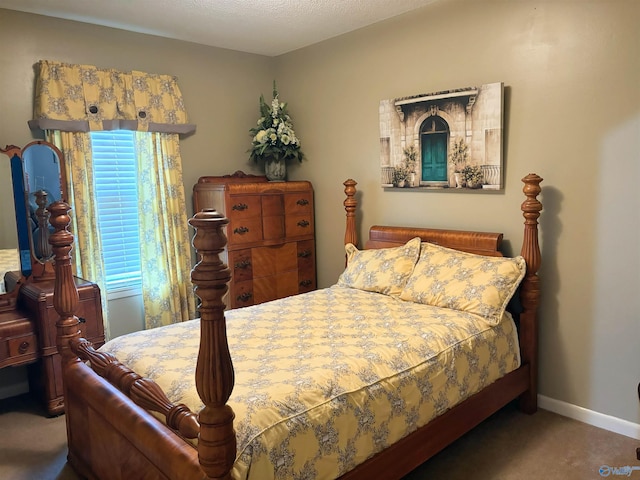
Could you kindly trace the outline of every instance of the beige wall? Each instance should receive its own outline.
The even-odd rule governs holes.
[[[319,284],[328,285],[342,269],[340,181],[352,176],[362,189],[362,232],[373,224],[407,224],[504,232],[512,250],[517,253],[522,237],[521,178],[532,171],[544,177],[542,198],[545,208],[541,219],[543,300],[541,313],[540,390],[543,395],[640,424],[640,407],[636,390],[640,375],[640,196],[638,192],[640,169],[640,1],[467,1],[443,0],[424,9],[277,58],[277,76],[306,149],[308,160],[295,174],[313,181],[320,201],[317,206]],[[505,138],[506,191],[499,194],[435,192],[383,191],[379,186],[378,104],[379,100],[499,81],[506,85]]]
[[[543,395],[640,424],[640,407],[635,390],[639,380],[640,310],[640,235],[638,183],[640,176],[640,56],[636,55],[640,42],[640,4],[634,0],[486,1],[443,0],[424,9],[273,59],[24,14],[0,11],[0,112],[0,144],[23,144],[32,139],[25,123],[31,112],[33,64],[41,58],[177,75],[197,133],[181,143],[187,193],[198,176],[252,168],[246,161],[247,129],[256,121],[258,93],[269,94],[271,79],[276,76],[283,101],[287,101],[308,160],[290,168],[290,179],[310,179],[315,187],[319,286],[332,285],[343,266],[343,180],[352,177],[360,183],[361,231],[376,223],[503,231],[509,248],[517,253],[522,238],[521,177],[532,171],[544,177],[542,200],[546,206],[541,219],[543,300],[541,315],[541,357],[540,388]],[[378,102],[383,99],[498,81],[505,83],[505,192],[490,194],[438,192],[383,191],[379,185]],[[13,229],[13,219],[0,219],[3,228]]]

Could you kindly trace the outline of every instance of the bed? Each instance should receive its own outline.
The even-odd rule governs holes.
[[[522,410],[532,414],[537,408],[537,312],[540,288],[537,274],[540,264],[537,224],[542,206],[538,200],[541,178],[532,173],[523,179],[525,199],[521,207],[525,221],[521,255],[513,259],[503,258],[500,249],[503,234],[404,227],[372,226],[364,250],[357,250],[355,181],[345,181],[347,267],[334,287],[256,306],[225,312],[224,298],[231,272],[219,258],[225,244],[225,218],[213,211],[198,212],[189,222],[197,229],[193,242],[200,260],[191,274],[200,302],[200,319],[163,329],[116,340],[97,351],[78,334],[78,320],[73,313],[78,301],[71,270],[68,206],[60,201],[50,207],[55,232],[50,239],[56,258],[54,306],[59,314],[57,344],[62,355],[69,461],[76,471],[87,478],[184,478],[341,478],[345,479],[400,478],[510,402],[517,399]],[[483,282],[501,287],[505,275],[512,280],[496,300],[499,308],[487,308],[487,301],[460,303],[458,296],[442,295],[440,268],[444,263],[464,266],[462,277],[485,278],[479,273],[505,267],[508,273]],[[158,359],[180,357],[195,386],[185,389]],[[267,397],[275,401],[266,411],[273,423],[252,425],[258,407]],[[300,354],[287,365],[275,355],[280,341]],[[293,374],[306,362],[313,362],[323,381]],[[244,344],[260,333],[263,349],[251,357]],[[461,361],[462,370],[433,366],[432,357],[447,358],[448,365]],[[343,329],[352,340],[339,356],[337,330]],[[427,337],[445,345],[439,352],[417,341]],[[290,323],[278,323],[287,309],[297,311]],[[452,325],[457,333],[436,334],[442,323]],[[257,387],[263,383],[276,385],[275,394]],[[341,424],[347,410],[355,411],[355,419]],[[473,299],[489,288],[473,286]],[[509,314],[503,314],[504,307],[515,290]],[[436,321],[426,321],[426,310],[435,311]],[[382,364],[372,367],[367,357],[379,357]],[[313,452],[307,459],[297,457],[296,451]],[[414,394],[414,400],[396,394],[401,390]],[[415,377],[419,369],[437,377]],[[383,410],[363,408],[378,401]],[[336,377],[348,378],[352,383],[340,385]],[[345,357],[354,357],[356,364],[348,367]],[[330,427],[323,418],[320,411],[328,411]],[[197,357],[196,367],[189,364],[188,357]],[[458,380],[453,388],[442,379]],[[456,361],[448,352],[461,351]],[[184,346],[189,352],[176,354]]]

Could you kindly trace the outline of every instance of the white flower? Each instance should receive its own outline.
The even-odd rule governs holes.
[[[267,140],[267,132],[264,130],[260,130],[256,135],[254,139],[256,141],[262,144],[264,144]]]

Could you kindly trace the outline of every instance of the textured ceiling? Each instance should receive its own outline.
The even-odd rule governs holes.
[[[0,0],[0,8],[22,11],[117,28],[252,53],[275,56],[414,10],[438,0],[89,0]]]

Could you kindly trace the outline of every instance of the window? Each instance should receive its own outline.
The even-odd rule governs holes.
[[[94,181],[98,213],[98,226],[102,244],[105,271],[107,295],[110,299],[139,293],[141,283],[140,246],[138,220],[137,162],[135,153],[134,132],[122,130],[90,132],[94,167]]]

